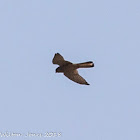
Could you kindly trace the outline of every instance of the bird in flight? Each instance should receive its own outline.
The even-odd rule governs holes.
[[[53,64],[58,64],[59,66],[60,67],[56,68],[56,73],[63,73],[66,77],[75,82],[80,84],[89,85],[89,84],[84,78],[80,76],[77,70],[79,68],[87,68],[94,67],[94,63],[91,61],[80,63],[74,64],[68,61],[64,60],[64,58],[58,53],[57,52],[54,56],[53,60],[52,61]]]

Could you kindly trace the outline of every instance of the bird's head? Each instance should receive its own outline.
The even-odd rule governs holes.
[[[56,73],[62,73],[63,71],[61,67],[59,67],[56,69]]]

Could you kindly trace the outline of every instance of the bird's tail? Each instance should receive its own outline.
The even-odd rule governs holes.
[[[80,63],[76,64],[78,68],[85,68],[94,67],[94,63],[91,61],[87,61],[89,62]]]

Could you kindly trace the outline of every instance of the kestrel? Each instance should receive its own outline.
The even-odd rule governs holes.
[[[60,66],[56,69],[56,73],[64,73],[65,76],[71,80],[75,82],[80,84],[89,85],[89,84],[84,78],[79,75],[77,69],[80,68],[87,68],[94,67],[94,63],[91,61],[89,61],[87,62],[74,64],[68,61],[64,60],[64,58],[58,53],[56,53],[52,61],[53,64],[57,64]]]

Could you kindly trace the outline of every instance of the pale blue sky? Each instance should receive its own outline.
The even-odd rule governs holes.
[[[140,61],[140,0],[119,0],[115,1],[109,0],[98,0],[100,1],[87,0],[0,0],[0,7],[0,86],[0,133],[11,132],[25,134],[29,132],[35,133],[56,132],[61,132],[63,136],[47,139],[73,140],[83,140],[87,139],[98,140],[140,140]],[[82,69],[78,71],[90,84],[90,86],[84,86],[76,84],[65,77],[61,74],[56,74],[55,70],[58,66],[52,64],[52,59],[57,52],[63,55],[65,59],[75,63],[78,62],[93,61],[96,67],[89,69]],[[17,138],[13,137],[4,138],[9,140],[22,139],[28,139],[32,140],[45,139],[44,137],[22,137]]]

